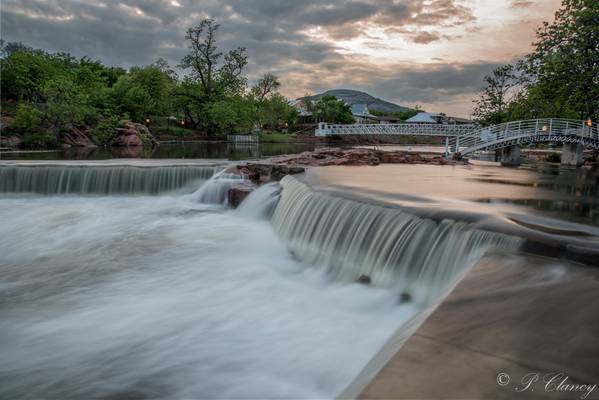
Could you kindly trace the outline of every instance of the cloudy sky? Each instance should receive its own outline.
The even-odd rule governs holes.
[[[458,116],[468,116],[471,111],[471,101],[481,84],[482,77],[499,64],[509,62],[527,52],[534,37],[534,29],[543,20],[551,20],[561,0],[135,0],[123,1],[90,0],[1,0],[1,38],[52,51],[67,51],[76,56],[88,56],[106,63],[125,67],[149,64],[162,56],[175,66],[186,52],[184,30],[209,16],[220,22],[219,41],[224,48],[246,47],[250,60],[248,72],[251,81],[264,72],[275,72],[283,81],[282,93],[291,98],[334,88],[346,88],[364,90],[375,96],[407,106],[418,104],[430,111],[443,111]]]

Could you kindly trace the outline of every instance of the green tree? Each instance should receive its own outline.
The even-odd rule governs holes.
[[[262,127],[271,129],[275,129],[286,123],[291,124],[297,122],[297,110],[289,105],[287,99],[277,92],[281,84],[278,77],[270,73],[265,73],[250,90],[250,94],[256,105],[256,123]]]
[[[248,60],[243,47],[232,50],[225,54],[218,50],[216,43],[216,33],[219,26],[213,19],[204,19],[198,26],[187,29],[186,39],[189,43],[189,52],[182,60],[180,66],[189,71],[176,95],[183,98],[177,102],[193,126],[204,128],[209,134],[216,133],[212,131],[213,125],[207,115],[216,101],[226,101],[226,97],[242,96],[247,82],[243,72]],[[214,115],[213,109],[210,114]]]
[[[537,32],[533,52],[525,58],[521,66],[525,74],[527,87],[537,87],[537,93],[542,93],[551,103],[560,105],[560,112],[565,113],[576,111],[581,119],[588,117],[599,119],[599,4],[596,0],[563,0],[561,7],[556,13],[554,22],[544,22]]]
[[[147,116],[151,115],[166,116],[172,112],[172,108],[170,97],[175,83],[171,77],[157,66],[151,65],[146,67],[132,67],[128,74],[120,76],[112,89],[116,105],[121,114],[127,113],[135,122],[142,122]]]
[[[585,119],[589,117],[595,120],[599,119],[599,40],[599,3],[595,0],[562,0],[561,8],[557,11],[553,22],[544,22],[537,32],[532,52],[514,66],[503,66],[491,76],[486,78],[487,86],[480,99],[476,100],[475,116],[484,122],[501,122],[508,120],[549,117]],[[516,92],[514,96],[507,95],[512,91]]]
[[[255,109],[254,104],[251,98],[240,96],[232,96],[211,103],[207,111],[207,118],[211,132],[218,134],[245,133],[249,133],[254,126],[255,114]]]
[[[377,116],[388,116],[397,118],[404,121],[416,115],[422,111],[417,105],[416,108],[408,110],[396,112],[387,112],[375,109],[369,109],[371,114]]]
[[[54,147],[57,142],[55,135],[46,132],[43,125],[44,123],[44,114],[35,106],[27,102],[21,101],[18,106],[14,121],[10,127],[11,133],[17,133],[23,137],[23,146],[29,148],[43,148]]]
[[[45,116],[57,137],[63,129],[67,129],[71,126],[82,124],[92,124],[96,122],[98,117],[97,110],[90,103],[89,97],[87,93],[81,90],[73,81],[63,78],[58,78],[49,81],[46,85],[43,92],[45,100]]]
[[[2,56],[0,65],[1,71],[2,98],[38,102],[42,101],[44,88],[49,80],[62,76],[72,76],[77,66],[76,60],[67,53],[50,54],[42,50],[37,50],[18,44],[8,43],[2,50]]]
[[[351,106],[342,100],[338,100],[335,96],[328,95],[322,97],[314,106],[314,114],[317,119],[324,122],[333,123],[347,124],[355,122],[351,109]]]
[[[495,68],[491,75],[485,76],[484,80],[486,84],[480,97],[474,101],[475,105],[473,114],[476,119],[484,123],[500,123],[506,121],[508,117],[507,109],[511,99],[512,92],[518,83],[514,66],[509,64]]]
[[[34,106],[26,102],[20,102],[17,108],[14,121],[10,128],[17,133],[23,134],[36,132],[41,130],[41,126],[43,117],[43,113]]]
[[[271,95],[276,94],[281,84],[277,76],[273,74],[269,73],[265,73],[251,89],[251,95],[255,97],[257,101],[262,101],[266,99]]]
[[[271,129],[275,129],[285,124],[292,124],[297,122],[298,116],[298,112],[294,107],[290,106],[286,98],[279,94],[275,93],[266,99],[257,104],[258,111],[259,125]]]

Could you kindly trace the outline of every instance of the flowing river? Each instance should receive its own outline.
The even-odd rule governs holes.
[[[516,231],[487,221],[517,220],[519,229],[559,224],[564,232],[572,232],[574,224],[553,218],[568,215],[568,207],[539,216],[539,209],[522,204],[524,193],[516,199],[490,199],[482,185],[501,187],[496,170],[454,167],[391,166],[352,168],[335,167],[309,171],[306,176],[284,178],[280,184],[268,184],[251,194],[237,210],[227,208],[223,189],[231,183],[220,162],[63,162],[48,165],[9,163],[0,168],[0,397],[40,399],[273,398],[332,398],[344,392],[384,346],[400,333],[407,335],[485,253],[506,254],[521,251],[525,241]],[[585,246],[596,242],[595,214],[596,172],[585,178],[591,195],[579,196],[579,202],[587,201],[587,212],[575,227],[585,232]],[[454,179],[468,180],[476,194],[460,198],[454,194],[423,197],[424,192],[438,190],[448,170]],[[427,189],[405,184],[415,173],[428,180]],[[401,174],[403,180],[392,185],[378,185],[387,173]],[[476,203],[477,220],[463,212]],[[525,174],[544,180],[542,172],[525,170]],[[558,188],[542,188],[552,195],[564,197]],[[451,215],[439,215],[439,208],[453,210]],[[365,277],[371,280],[370,286],[355,282]],[[507,181],[521,182],[512,174]],[[476,182],[475,176],[492,182]]]

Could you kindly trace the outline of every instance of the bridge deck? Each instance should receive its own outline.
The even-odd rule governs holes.
[[[588,148],[599,149],[599,124],[588,121],[549,118],[530,120],[516,121],[485,127],[477,125],[415,124],[334,124],[320,123],[316,131],[316,136],[347,135],[392,135],[415,136],[441,136],[447,139],[447,153],[458,153],[464,155],[483,150],[492,150],[522,144],[543,142],[576,143]]]
[[[433,124],[329,124],[321,123],[316,131],[316,136],[347,135],[395,135],[418,136],[440,136],[447,137],[463,135],[475,130],[479,127],[475,125],[455,125]]]

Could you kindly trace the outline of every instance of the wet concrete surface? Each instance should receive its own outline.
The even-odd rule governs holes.
[[[469,273],[363,390],[358,398],[365,399],[541,399],[548,398],[571,399],[599,399],[599,269],[545,258],[513,255],[494,255],[486,257]]]

